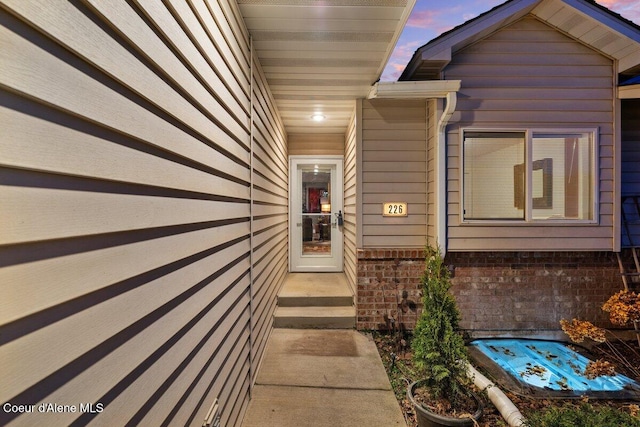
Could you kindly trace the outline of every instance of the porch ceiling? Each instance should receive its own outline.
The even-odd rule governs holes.
[[[313,133],[345,133],[357,99],[366,97],[373,83],[378,80],[411,11],[416,0],[238,0],[239,7],[253,41],[253,45],[263,69],[288,134]],[[313,113],[320,113],[326,118],[322,121],[312,121]]]

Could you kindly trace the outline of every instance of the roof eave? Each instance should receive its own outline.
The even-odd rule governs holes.
[[[434,61],[432,65],[437,66],[435,59],[444,56],[450,56],[457,51],[482,38],[501,27],[513,22],[531,12],[537,16],[543,11],[550,0],[509,0],[508,1],[481,15],[449,31],[427,43],[416,51],[400,77],[401,81],[414,79],[422,65]],[[605,27],[622,38],[626,38],[630,44],[640,44],[640,27],[616,13],[590,0],[556,0],[557,2],[567,6],[601,26]],[[640,50],[636,49],[631,53],[625,56],[616,57],[620,73],[640,65]],[[538,17],[551,25],[556,26],[548,20],[550,16],[545,17],[544,13]],[[605,55],[612,56],[603,50],[593,46]],[[560,31],[570,32],[570,29],[558,27]]]
[[[595,21],[621,36],[626,38],[633,43],[640,44],[640,26],[637,25],[609,9],[590,0],[559,0],[563,3],[571,7],[579,13]],[[618,72],[624,72],[640,65],[640,51],[636,50],[634,53],[618,58]],[[601,52],[605,55],[611,56],[605,52]],[[603,51],[595,47],[597,51]]]
[[[445,56],[451,57],[452,53],[466,45],[468,40],[477,38],[478,35],[491,33],[508,21],[516,20],[530,12],[541,0],[510,0],[474,18],[432,40],[417,50],[398,80],[408,80],[416,71],[423,61],[438,60]]]
[[[637,25],[603,6],[602,6],[590,1],[578,0],[561,0],[566,4],[608,27],[614,31],[636,42],[640,43],[640,26]]]

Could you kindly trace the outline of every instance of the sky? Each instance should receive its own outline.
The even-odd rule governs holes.
[[[416,50],[420,47],[441,34],[483,13],[504,2],[506,0],[417,0],[415,6],[399,39],[395,49],[381,77],[381,81],[396,81]],[[623,16],[623,17],[640,25],[640,0],[595,0],[600,4]]]

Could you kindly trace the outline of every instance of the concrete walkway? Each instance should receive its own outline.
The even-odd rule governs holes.
[[[274,329],[267,345],[266,353],[260,369],[249,406],[242,427],[286,427],[290,426],[339,427],[377,427],[406,426],[401,410],[395,397],[373,340],[355,330]]]

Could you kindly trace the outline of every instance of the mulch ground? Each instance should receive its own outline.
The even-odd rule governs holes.
[[[406,395],[407,386],[414,381],[419,379],[414,372],[411,360],[412,356],[409,343],[410,337],[404,339],[390,334],[374,332],[373,337],[395,393],[409,427],[416,427],[417,423],[413,406]],[[579,407],[586,399],[536,399],[525,396],[517,395],[502,388],[503,392],[509,397],[525,417],[533,411],[539,411],[552,406],[561,406],[572,405]],[[490,401],[481,395],[484,400],[483,416],[479,423],[479,427],[502,427],[507,425],[503,418]],[[629,412],[629,405],[640,403],[615,400],[596,400],[592,399],[588,402],[594,406],[603,405],[620,408],[618,409]],[[633,355],[627,356],[635,359],[630,362],[640,367],[640,359]]]

